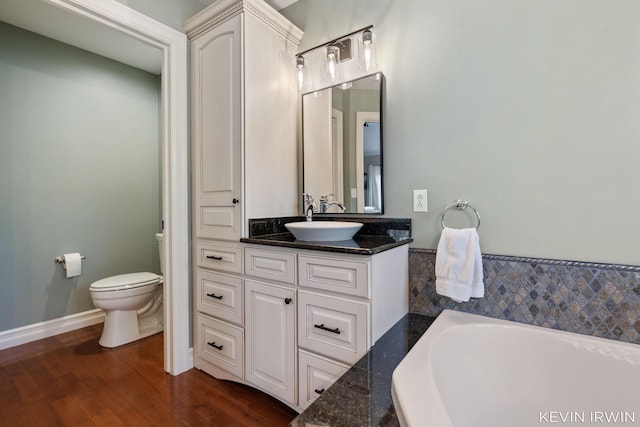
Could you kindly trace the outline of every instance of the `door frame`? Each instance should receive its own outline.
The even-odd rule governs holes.
[[[363,213],[365,205],[364,180],[364,124],[368,122],[380,122],[380,112],[368,112],[358,111],[356,114],[356,145],[355,143],[356,171],[357,205],[357,212]]]

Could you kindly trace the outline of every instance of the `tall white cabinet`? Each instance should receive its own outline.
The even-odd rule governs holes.
[[[192,190],[193,277],[195,306],[194,327],[194,366],[219,378],[251,383],[295,406],[295,391],[295,311],[294,304],[285,304],[283,299],[293,300],[293,291],[257,282],[245,281],[242,238],[248,236],[248,218],[291,216],[297,214],[299,195],[297,161],[297,96],[295,54],[303,32],[262,0],[218,0],[183,24],[190,43]],[[277,358],[246,358],[247,352],[263,352],[266,345]]]
[[[186,22],[185,26],[190,42],[191,70],[191,99],[193,171],[193,233],[195,239],[216,239],[236,241],[247,234],[247,218],[271,217],[297,214],[298,201],[297,176],[296,106],[295,53],[303,32],[261,0],[219,0]]]

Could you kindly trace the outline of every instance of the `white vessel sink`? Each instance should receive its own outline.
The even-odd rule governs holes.
[[[355,234],[363,225],[362,223],[352,222],[330,221],[306,221],[300,222],[287,223],[285,226],[294,236],[297,240],[322,242],[333,241],[342,241],[351,239]]]

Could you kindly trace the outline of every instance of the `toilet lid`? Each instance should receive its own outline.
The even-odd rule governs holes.
[[[99,280],[90,285],[90,290],[101,291],[123,290],[136,288],[153,284],[156,284],[160,282],[161,277],[156,274],[147,272],[141,272],[139,273],[133,273],[114,276]]]

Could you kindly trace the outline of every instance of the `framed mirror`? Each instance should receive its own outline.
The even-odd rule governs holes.
[[[319,206],[321,196],[329,196],[325,213],[383,214],[383,175],[381,98],[383,77],[381,72],[362,78],[303,95],[302,102],[303,192],[310,194]]]

